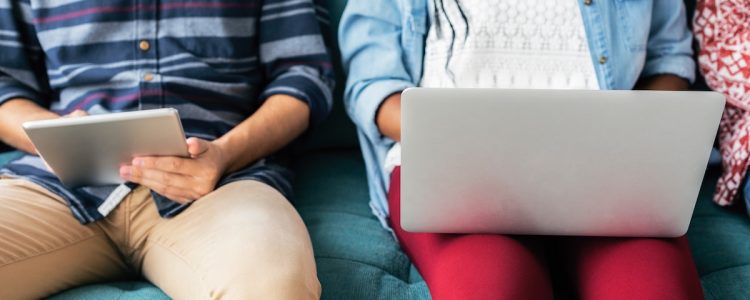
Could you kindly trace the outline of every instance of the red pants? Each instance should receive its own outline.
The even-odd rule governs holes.
[[[403,230],[400,225],[400,168],[392,173],[390,190],[388,196],[392,226],[404,250],[423,276],[434,299],[552,299],[553,295],[549,272],[559,271],[562,276],[554,277],[569,279],[568,285],[575,287],[579,299],[703,299],[702,289],[685,237],[674,239],[623,238],[531,237],[478,234],[457,235],[453,234],[412,233]],[[549,268],[546,257],[550,257],[549,264],[559,268]]]

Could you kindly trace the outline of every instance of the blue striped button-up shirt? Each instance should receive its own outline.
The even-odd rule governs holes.
[[[179,111],[186,135],[211,140],[220,137],[255,112],[266,98],[276,94],[291,95],[307,103],[311,110],[311,123],[316,123],[326,116],[331,106],[332,69],[321,34],[313,0],[193,0],[119,0],[103,1],[81,0],[0,0],[0,105],[12,99],[21,98],[28,99],[59,114],[67,114],[79,108],[93,114],[133,110],[172,107]],[[115,194],[116,186],[67,188],[49,171],[38,156],[25,156],[0,169],[0,175],[24,178],[45,187],[65,199],[76,217],[84,224],[104,218],[98,208]],[[221,179],[219,186],[238,180],[258,180],[273,186],[288,197],[291,192],[289,172],[272,156]],[[187,207],[154,193],[154,200],[162,216],[171,217]]]

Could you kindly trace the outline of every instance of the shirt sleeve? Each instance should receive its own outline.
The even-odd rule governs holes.
[[[687,19],[685,6],[682,0],[659,0],[653,2],[653,10],[647,50],[646,64],[642,73],[643,78],[661,74],[672,74],[685,79],[692,83],[695,79],[696,68],[692,48],[692,35],[687,26]]]
[[[345,70],[349,73],[344,99],[348,113],[361,132],[371,141],[377,144],[389,146],[395,142],[381,134],[376,124],[376,114],[384,100],[390,95],[414,86],[415,80],[407,69],[407,64],[404,60],[406,54],[401,42],[403,34],[401,9],[395,0],[350,0],[342,17],[339,29],[339,40]]]
[[[260,59],[267,84],[260,96],[262,101],[276,94],[282,94],[294,97],[308,104],[311,112],[310,119],[312,125],[318,124],[326,117],[332,108],[333,96],[332,88],[334,84],[332,64],[322,34],[315,6],[311,0],[294,1],[274,0],[264,0],[261,17],[259,21],[260,53]]]
[[[49,86],[44,67],[44,56],[36,36],[32,21],[31,7],[28,1],[22,1],[0,0],[0,105],[12,99],[21,98],[30,100],[44,107],[49,107]]]

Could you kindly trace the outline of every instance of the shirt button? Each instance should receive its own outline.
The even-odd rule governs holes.
[[[605,56],[600,56],[599,61],[600,64],[605,64],[607,62],[608,58]]]
[[[150,43],[148,41],[142,40],[144,41],[140,41],[139,46],[139,48],[143,51],[148,51],[150,48]]]
[[[583,3],[588,6],[592,4],[593,2],[593,0],[584,0],[584,1]]]
[[[154,79],[154,75],[150,73],[146,73],[143,77],[143,80],[148,82],[153,80]]]

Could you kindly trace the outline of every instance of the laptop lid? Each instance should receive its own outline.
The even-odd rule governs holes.
[[[683,235],[687,230],[724,107],[724,95],[712,92],[536,90],[478,89],[442,89],[414,88],[404,92],[402,98],[402,148],[401,187],[402,225],[405,230],[416,232],[612,236],[673,237]]]

